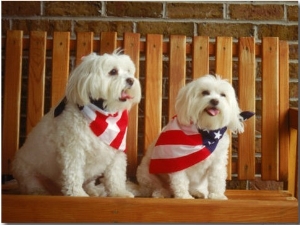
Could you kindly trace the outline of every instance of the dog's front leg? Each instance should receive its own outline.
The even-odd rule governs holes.
[[[59,161],[62,168],[61,180],[62,188],[62,193],[66,196],[88,196],[88,194],[84,191],[83,187],[84,179],[84,166],[85,158],[82,154],[78,154],[77,155],[75,151],[72,152],[68,150],[63,150],[65,151],[61,151],[60,157]]]
[[[127,160],[125,152],[117,151],[111,163],[109,164],[104,173],[105,180],[104,183],[105,186],[109,196],[112,197],[134,197],[134,195],[126,189],[126,172]]]
[[[209,195],[208,193],[208,198],[213,199],[218,199],[225,200],[228,198],[225,196],[226,184],[226,179],[227,175],[226,164],[225,165],[221,163],[217,162],[209,168],[208,173],[208,189]]]
[[[170,178],[170,183],[172,191],[173,189],[174,197],[176,198],[187,199],[191,199],[195,198],[191,196],[189,192],[189,180],[185,171],[183,169],[182,171],[171,173],[169,174]]]

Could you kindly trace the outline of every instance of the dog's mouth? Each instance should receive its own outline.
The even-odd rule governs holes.
[[[134,98],[127,93],[128,89],[125,89],[127,90],[124,90],[121,92],[121,96],[119,97],[119,101],[124,102],[128,100],[128,99],[132,99]]]
[[[215,116],[219,114],[221,112],[215,107],[209,107],[204,110],[211,116]]]

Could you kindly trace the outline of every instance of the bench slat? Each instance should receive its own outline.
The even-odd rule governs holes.
[[[70,42],[70,33],[68,32],[54,32],[53,41],[53,45],[52,68],[52,75],[51,98],[51,106],[55,106],[62,99],[65,94],[65,90],[67,82],[69,76]]]
[[[77,34],[76,51],[76,65],[77,65],[81,62],[81,58],[93,52],[93,43],[94,33],[92,32],[78,32]]]
[[[107,53],[111,54],[117,47],[117,33],[115,32],[101,32],[100,49],[100,53],[101,55],[105,53]]]
[[[2,129],[3,127],[2,138],[2,174],[10,174],[11,164],[13,158],[15,154],[19,147],[19,138],[20,116],[21,85],[22,72],[23,40],[23,31],[8,31],[7,33],[5,59],[4,91],[3,100],[3,121]]]
[[[239,71],[238,87],[238,99],[241,110],[245,110],[255,112],[255,75],[256,71],[255,48],[255,42],[254,38],[250,37],[251,38],[239,38],[239,63],[238,67]],[[255,119],[251,119],[245,123],[245,129],[244,133],[238,136],[238,178],[241,180],[253,180],[255,176]]]
[[[262,100],[262,180],[278,180],[278,162],[279,128],[278,130],[279,116],[278,110],[279,104],[279,80],[278,76],[279,70],[279,43],[278,38],[268,37],[264,37],[262,44],[262,89],[263,93]]]
[[[138,165],[138,109],[138,105],[136,105],[130,110],[129,115],[129,120],[127,140],[127,156],[128,160],[127,173],[129,177],[134,177],[136,173],[136,169]],[[124,53],[129,55],[133,61],[135,65],[136,69],[136,71],[135,75],[137,79],[139,79],[139,75],[140,71],[139,72],[140,64],[140,51],[139,53],[140,45],[140,34],[136,33],[125,33],[124,36]]]
[[[280,50],[279,48],[279,62],[280,60],[279,69],[279,80],[280,84],[279,93],[279,147],[279,154],[280,159],[279,164],[279,179],[283,181],[288,181],[288,166],[289,144],[289,125],[288,121],[289,99],[289,56],[289,47],[287,42],[281,41],[279,43]]]
[[[40,31],[35,31],[30,33],[30,38],[29,61],[29,65],[28,86],[28,90],[27,113],[27,125],[26,123],[27,131],[27,135],[31,131],[33,127],[37,124],[44,114],[44,104],[45,82],[46,56],[46,32]]]
[[[231,84],[232,82],[232,37],[217,37],[216,40],[216,74],[221,75],[223,79],[227,79]],[[231,180],[232,169],[232,165],[231,160],[228,160],[227,171],[228,176],[227,177],[228,180]],[[232,155],[232,151],[231,144],[228,151],[228,158],[231,159]],[[231,133],[230,135],[230,140],[231,138]]]
[[[147,98],[147,101],[145,101],[145,109],[144,114],[145,118],[144,120],[145,122],[144,135],[145,133],[144,150],[153,142],[161,130],[162,119],[162,75],[163,43],[163,39],[162,35],[148,34],[146,38],[147,39],[146,46],[146,57],[145,86],[145,98]]]
[[[209,73],[209,37],[207,36],[194,36],[193,39],[193,46],[192,55],[193,53],[192,62],[192,75],[193,79],[199,78],[200,77]]]
[[[186,73],[186,36],[178,35],[171,35],[170,38],[170,45],[169,68],[169,94],[168,98],[169,98],[168,116],[169,120],[176,114],[175,111],[175,102],[179,89],[185,85]]]
[[[173,199],[168,198],[164,199],[154,198],[107,198],[87,197],[39,196],[21,196],[5,195],[2,199],[3,206],[2,211],[2,218],[3,222],[22,222],[26,221],[31,222],[95,222],[157,222],[187,222],[198,223],[203,222],[207,223],[212,222],[216,223],[225,222],[252,222],[267,223],[278,222],[295,223],[298,219],[297,200],[293,198],[289,200],[282,200],[273,201],[263,200],[259,201],[246,199],[247,200],[207,200]],[[47,213],[45,213],[45,202],[47,202]],[[101,208],[101,213],[98,212]]]

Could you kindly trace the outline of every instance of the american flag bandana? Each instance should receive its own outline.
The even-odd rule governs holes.
[[[111,114],[101,109],[93,104],[89,104],[82,107],[81,111],[86,118],[89,122],[89,125],[94,134],[102,141],[108,145],[114,148],[122,151],[126,151],[126,141],[128,121],[128,111],[126,110],[120,113]]]
[[[222,138],[227,129],[227,127],[215,130],[199,130],[194,123],[188,126],[183,126],[178,123],[177,117],[174,117],[167,125],[158,138],[152,153],[149,170],[149,172],[153,174],[162,173],[170,173],[182,170],[192,166],[202,161],[211,155],[216,148],[220,139]],[[255,114],[251,112],[243,112],[241,115],[244,121]]]

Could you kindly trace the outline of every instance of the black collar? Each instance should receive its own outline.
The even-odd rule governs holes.
[[[62,100],[54,110],[54,117],[56,117],[60,115],[64,110],[65,108],[66,103],[67,105],[67,99],[65,96]],[[95,105],[99,108],[103,110],[105,110],[105,107],[103,105],[105,100],[103,99],[99,99],[97,100],[90,98],[90,103],[91,103]],[[80,111],[81,110],[83,109],[83,106],[81,106],[77,104],[77,105]]]

